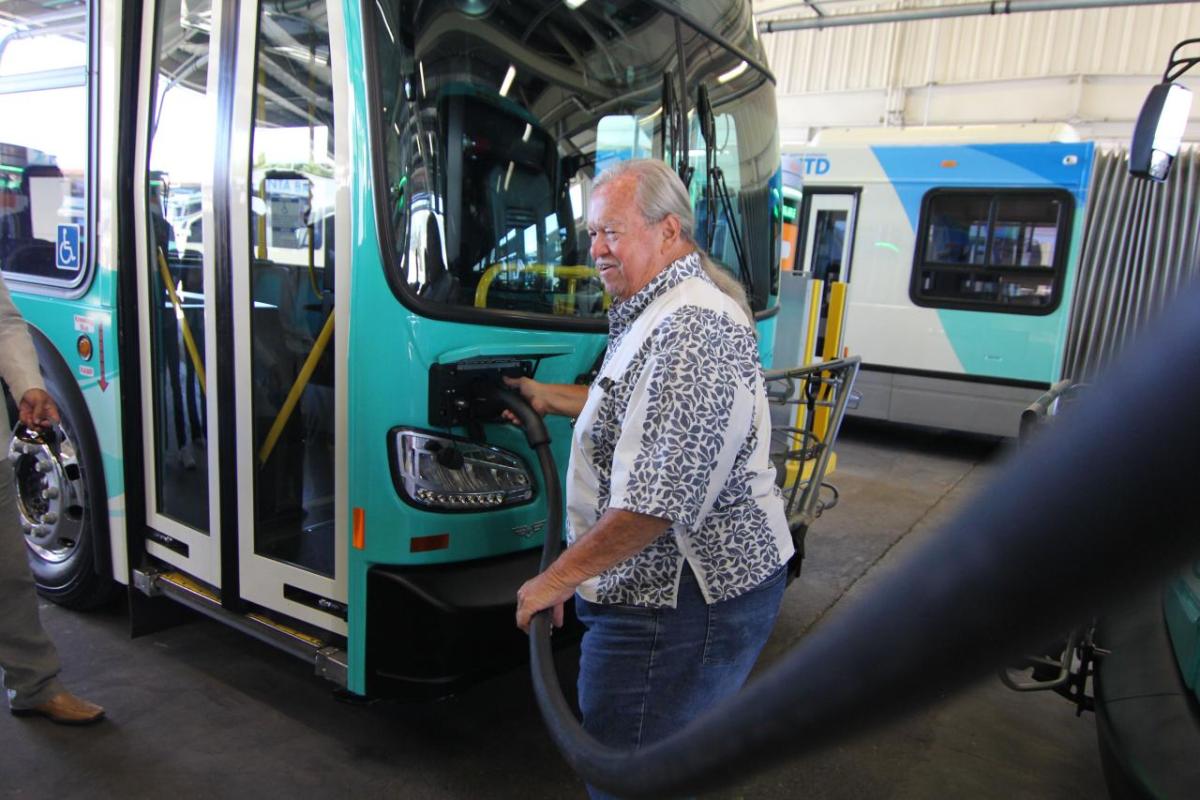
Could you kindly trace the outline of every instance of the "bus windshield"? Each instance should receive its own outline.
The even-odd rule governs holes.
[[[739,50],[759,55],[759,45],[751,36],[728,47],[652,2],[534,4],[445,1],[376,3],[372,21],[377,48],[376,91],[380,179],[387,192],[384,238],[390,241],[392,282],[403,299],[420,308],[453,307],[458,314],[544,316],[579,321],[604,318],[610,301],[589,262],[585,215],[593,177],[612,161],[640,157],[667,158],[683,148],[663,135],[671,115],[692,109],[700,86],[705,86],[722,126],[720,160],[733,202],[704,225],[704,143],[694,133],[688,160],[695,168],[692,186],[701,245],[747,285],[764,287],[751,298],[756,309],[767,307],[777,255],[777,237],[759,237],[740,258],[721,235],[748,222],[758,226],[772,217],[770,183],[779,165],[773,90],[768,75],[748,67]],[[715,3],[704,7],[714,26],[730,24]],[[682,109],[664,109],[664,98],[672,98]]]

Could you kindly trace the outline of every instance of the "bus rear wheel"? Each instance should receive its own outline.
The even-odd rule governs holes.
[[[23,425],[18,424],[6,455],[13,468],[18,513],[26,540],[29,561],[39,593],[60,606],[81,610],[95,607],[109,600],[113,586],[110,577],[97,573],[95,552],[97,531],[94,502],[94,481],[100,474],[96,455],[80,435],[82,398],[68,393],[75,387],[61,387],[50,369],[46,371],[48,389],[58,402],[61,421],[55,428],[53,437],[27,434]]]

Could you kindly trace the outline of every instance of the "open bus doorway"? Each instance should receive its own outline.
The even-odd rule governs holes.
[[[860,190],[852,188],[812,188],[805,186],[799,218],[798,240],[802,246],[797,255],[796,267],[810,274],[813,279],[822,281],[822,292],[816,349],[817,354],[824,352],[824,342],[830,308],[831,287],[834,282],[850,282],[854,246],[855,226]]]

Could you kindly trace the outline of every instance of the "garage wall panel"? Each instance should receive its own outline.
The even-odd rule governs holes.
[[[780,89],[784,94],[922,85],[931,81],[941,83],[1087,74],[1160,75],[1170,50],[1199,17],[1195,3],[1179,4],[1027,13],[1009,15],[966,17],[774,33],[764,36],[769,58],[780,80]],[[831,13],[893,11],[904,4],[837,4],[827,6]],[[760,15],[759,20],[798,18],[805,15],[794,11]]]
[[[1159,79],[1172,47],[1200,24],[1200,3],[1176,4],[963,17],[763,34],[768,56],[779,82],[784,140],[800,141],[819,128],[868,125],[906,126],[923,125],[1007,124],[1015,121],[1068,123],[1086,137],[1125,139],[1148,88]],[[835,2],[818,5],[829,14],[888,12],[916,4]],[[810,10],[793,7],[773,15],[761,13],[774,4],[757,3],[758,19],[812,17]],[[1188,138],[1200,137],[1200,104],[1195,104]],[[1189,76],[1184,82],[1200,90],[1200,78]]]

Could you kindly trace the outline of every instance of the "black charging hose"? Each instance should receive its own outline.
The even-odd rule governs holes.
[[[997,666],[1156,582],[1200,551],[1196,527],[1200,457],[1200,285],[1193,285],[1159,322],[1152,337],[1139,341],[1062,419],[1009,460],[990,483],[897,570],[882,578],[868,594],[818,627],[741,692],[668,739],[629,753],[605,748],[586,735],[563,698],[550,654],[548,614],[537,614],[530,628],[534,690],[549,732],[571,766],[589,783],[624,797],[660,797],[710,791],[753,771],[836,741],[904,713],[993,672]],[[561,491],[544,432],[529,424],[538,416],[511,392],[499,400],[518,414],[538,446],[550,508],[543,565],[557,556],[561,526]]]
[[[537,454],[545,488],[547,508],[547,531],[540,568],[543,572],[557,558],[561,550],[561,533],[563,529],[563,516],[564,500],[558,472],[550,447],[551,439],[542,416],[535,411],[518,392],[495,384],[480,387],[487,399],[510,411],[518,418],[525,434],[528,445]],[[549,639],[549,615],[546,611],[537,616],[542,619]],[[531,624],[531,637],[535,630]]]

